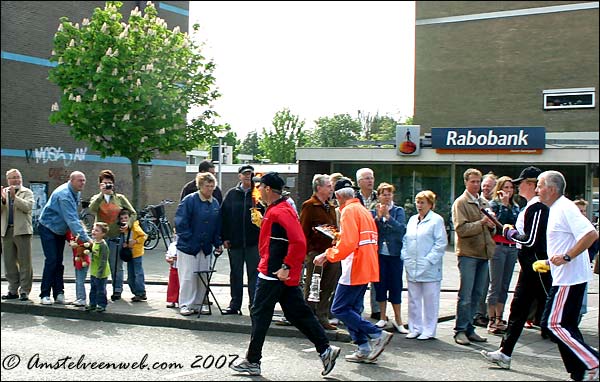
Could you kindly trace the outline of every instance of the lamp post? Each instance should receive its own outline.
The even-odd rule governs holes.
[[[219,164],[218,171],[218,184],[221,188],[222,186],[222,148],[223,138],[226,136],[222,133],[217,135],[218,139],[219,139],[218,154],[218,166]]]

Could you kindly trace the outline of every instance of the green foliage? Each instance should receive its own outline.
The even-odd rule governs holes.
[[[391,140],[395,139],[396,125],[402,124],[400,122],[389,116],[380,116],[377,112],[374,116],[369,113],[364,113],[359,110],[358,113],[358,118],[362,126],[362,140]]]
[[[246,137],[242,143],[239,152],[245,154],[253,155],[255,159],[260,159],[265,157],[263,152],[259,146],[259,137],[257,131],[251,131]]]
[[[70,133],[75,139],[87,141],[102,157],[116,155],[124,156],[131,160],[134,179],[134,200],[136,197],[136,163],[149,161],[159,152],[165,153],[190,150],[221,129],[211,122],[216,113],[211,110],[210,103],[221,95],[214,89],[213,64],[198,53],[199,49],[186,33],[181,33],[179,27],[169,30],[165,21],[159,18],[155,6],[149,2],[143,13],[136,8],[132,11],[127,23],[122,21],[121,2],[107,2],[104,9],[96,8],[90,20],[84,19],[80,25],[62,16],[58,30],[54,37],[51,61],[59,63],[49,73],[49,80],[59,86],[62,91],[60,102],[52,105],[51,123],[62,122],[70,126]],[[204,107],[200,117],[187,124],[186,115],[192,105]]]
[[[263,128],[263,136],[259,142],[259,146],[267,159],[274,163],[291,163],[295,162],[295,154],[296,148],[304,145],[306,141],[306,137],[303,128],[305,122],[299,120],[299,116],[291,114],[289,109],[285,108],[277,112],[272,122],[274,128],[269,130]]]
[[[315,121],[316,126],[314,130],[310,132],[310,136],[309,145],[315,147],[346,147],[350,141],[356,140],[359,138],[362,128],[360,121],[357,119],[352,117],[348,114],[337,114],[332,117],[322,117]]]

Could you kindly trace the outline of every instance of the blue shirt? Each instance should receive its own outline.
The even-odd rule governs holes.
[[[68,229],[76,236],[77,234],[82,241],[89,241],[90,239],[81,222],[78,214],[77,207],[80,196],[80,192],[75,192],[69,181],[54,190],[41,212],[39,223],[57,235],[65,235]]]

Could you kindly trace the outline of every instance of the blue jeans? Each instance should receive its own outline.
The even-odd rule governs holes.
[[[45,259],[41,285],[41,290],[40,297],[50,297],[51,291],[55,299],[60,294],[64,294],[64,276],[63,253],[66,240],[66,236],[56,234],[43,225],[39,224],[38,231],[44,254]]]
[[[123,263],[117,253],[117,250],[120,245],[120,237],[112,238],[106,240],[110,250],[109,257],[109,265],[111,273],[113,289],[113,293],[121,293],[123,289],[124,272],[123,271]]]
[[[94,276],[90,276],[90,285],[91,283],[89,298],[91,306],[100,306],[106,309],[107,303],[107,292],[106,290],[107,278],[97,278]]]
[[[86,301],[85,281],[87,276],[88,268],[90,267],[83,267],[80,269],[75,268],[76,284],[76,296],[77,300]]]
[[[346,325],[353,341],[358,345],[362,345],[372,338],[378,338],[381,334],[382,330],[363,318],[361,314],[365,293],[367,288],[367,284],[361,285],[346,285],[338,284],[335,294],[331,309],[332,314]]]
[[[487,259],[483,259],[463,256],[458,256],[458,266],[460,274],[460,287],[458,297],[456,314],[455,333],[464,332],[468,335],[474,334],[474,328],[472,324],[472,319],[477,309],[479,301],[483,293],[485,293],[487,287],[486,283],[489,265]]]
[[[489,262],[489,269],[490,279],[489,290],[487,294],[487,301],[488,305],[505,304],[508,297],[508,292],[513,273],[518,251],[516,247],[510,247],[497,244],[493,257]]]
[[[142,296],[146,294],[145,288],[144,269],[143,271],[142,260],[143,256],[133,258],[133,259],[127,263],[128,277],[127,281],[132,293],[136,296]]]

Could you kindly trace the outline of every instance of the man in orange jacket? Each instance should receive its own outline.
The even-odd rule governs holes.
[[[360,202],[355,196],[352,182],[347,178],[342,178],[335,183],[335,194],[340,204],[340,235],[336,245],[315,257],[314,264],[320,266],[326,261],[336,262],[341,260],[342,268],[342,274],[339,280],[331,310],[335,316],[345,323],[354,342],[358,345],[358,350],[344,358],[349,362],[368,363],[374,363],[394,334],[384,331],[365,319],[361,315],[364,297],[368,283],[379,281],[379,270],[377,248],[377,228],[371,214]]]

